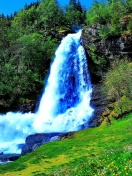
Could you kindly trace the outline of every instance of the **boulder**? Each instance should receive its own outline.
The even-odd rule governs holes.
[[[91,127],[95,127],[100,125],[100,118],[102,114],[105,110],[108,103],[107,99],[106,98],[101,89],[102,89],[102,84],[100,83],[96,84],[93,87],[91,99],[91,102],[90,103],[94,110],[93,116],[92,117],[89,122],[89,126]]]
[[[0,155],[0,162],[4,163],[17,160],[20,156],[20,154],[6,154],[2,153],[4,154]]]
[[[19,159],[20,155],[18,154],[19,155],[16,154],[14,155],[10,155],[8,158],[9,161],[14,161],[18,159]]]
[[[55,136],[51,138],[50,141],[51,142],[52,142],[60,140],[60,136]]]
[[[65,133],[40,133],[29,135],[26,139],[25,144],[22,148],[21,155],[24,155],[31,152],[35,150],[42,145],[48,142],[58,141],[59,140],[63,140],[67,138],[71,138],[75,132],[69,132]]]
[[[60,134],[61,133],[36,133],[38,134],[33,134],[28,136],[26,139],[25,144],[22,148],[21,155],[24,155],[31,152],[35,150],[40,146],[43,144],[44,144],[51,141],[52,139],[53,141],[53,137],[57,136]],[[57,140],[58,138],[56,137],[56,138]],[[54,140],[55,141],[55,137]]]

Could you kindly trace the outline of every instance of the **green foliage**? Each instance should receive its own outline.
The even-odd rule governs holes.
[[[99,34],[101,38],[107,39],[107,38],[115,36],[119,36],[122,32],[122,30],[125,30],[122,28],[121,19],[126,15],[131,14],[131,12],[130,8],[131,2],[129,1],[116,0],[116,1],[101,2],[100,3],[96,2],[94,2],[93,6],[89,9],[88,10],[86,16],[86,22],[89,26],[90,25],[98,26],[99,30]],[[131,21],[128,25],[127,23],[129,29],[127,30],[131,29]]]
[[[98,55],[93,52],[92,54],[91,52],[92,60],[92,61],[100,67],[100,71],[102,67],[103,68],[106,64],[107,60],[106,62],[106,59]]]
[[[77,6],[71,5],[70,5],[67,7],[65,17],[68,24],[83,24],[85,19],[85,10],[84,12],[80,4],[75,5]]]
[[[56,27],[57,26],[61,23],[60,22],[61,20],[63,24],[64,18],[63,20],[64,16],[62,12],[62,11],[57,3],[53,0],[43,0],[42,3],[41,2],[37,9],[37,11],[39,15],[39,19],[38,23],[40,27],[41,25],[42,29],[43,27],[45,31],[51,29],[49,30],[54,29],[55,31]]]
[[[103,25],[105,26],[101,26],[99,29],[99,36],[104,39],[107,39],[111,37],[119,36],[121,33],[121,26],[119,25],[112,25],[114,26],[108,25],[109,26]]]
[[[130,32],[132,32],[132,16],[131,19],[129,22],[129,23],[127,27]]]
[[[65,140],[48,143],[42,146],[35,151],[27,155],[21,157],[16,162],[10,163],[6,165],[0,166],[0,175],[8,175],[12,176],[17,175],[27,175],[25,176],[34,175],[47,175],[62,176],[60,175],[74,176],[78,175],[81,176],[90,175],[88,176],[98,175],[96,176],[105,175],[103,176],[112,175],[117,175],[121,176],[125,174],[130,176],[132,172],[132,164],[131,160],[132,158],[131,154],[132,150],[131,136],[132,118],[132,113],[126,115],[123,119],[113,121],[112,125],[106,126],[101,126],[97,128],[86,129],[75,133],[72,138],[69,138]]]
[[[43,85],[43,77],[47,74],[50,64],[50,62],[53,56],[55,49],[57,45],[57,41],[55,39],[51,39],[51,37],[49,37],[45,38],[42,34],[33,33],[28,35],[24,35],[16,40],[16,42],[12,47],[14,53],[12,52],[13,56],[10,57],[10,60],[3,65],[1,72],[1,76],[0,80],[2,84],[0,88],[0,94],[3,99],[4,99],[5,95],[9,105],[12,105],[17,99],[17,104],[19,104],[22,97],[33,99],[34,98],[40,93],[40,89]],[[30,90],[29,87],[33,87]]]
[[[108,26],[102,26],[99,30],[99,36],[104,39],[107,39],[109,35],[110,31],[110,27]]]
[[[122,61],[117,60],[112,63],[112,67],[108,72],[104,80],[104,89],[107,96],[111,101],[111,99],[115,102],[114,104],[113,111],[117,114],[117,118],[120,114],[121,115],[132,110],[132,63],[127,60],[120,60]]]
[[[100,68],[105,66],[106,62],[106,59],[98,55],[98,54],[96,50],[95,46],[91,45],[88,45],[90,46],[86,46],[90,49],[91,53],[91,55],[92,61],[96,64],[100,66]]]
[[[100,79],[102,76],[102,72],[105,71],[106,67],[108,63],[107,59],[101,55],[99,55],[97,50],[94,45],[89,45],[85,46],[89,49],[90,49],[90,55],[92,63],[91,64],[90,69],[92,70],[96,70],[96,71],[95,75]]]
[[[90,51],[94,53],[96,50],[96,49],[93,45],[89,45],[88,47],[90,50]]]
[[[132,98],[132,67],[132,63],[130,63],[126,60],[120,60],[122,61],[117,60],[112,63],[112,69],[107,72],[105,79],[105,84],[108,90],[107,95],[113,98],[118,97],[116,98],[117,100],[120,99],[123,95],[130,96],[128,97]],[[116,79],[113,79],[114,78]]]
[[[104,3],[100,3],[99,5],[99,3],[95,3],[90,9],[88,9],[86,17],[86,22],[88,25],[97,24],[106,24],[107,20],[108,22],[110,18],[107,7],[106,6]]]
[[[74,22],[78,24],[83,23],[84,19],[84,12],[79,1],[75,5],[75,9],[73,9],[71,5],[68,6],[66,12],[61,8],[56,0],[43,0],[41,3],[37,2],[29,5],[25,5],[25,9],[21,10],[12,17],[6,17],[2,14],[0,17],[0,55],[0,73],[1,71],[0,80],[1,84],[0,89],[0,104],[2,104],[7,108],[4,110],[0,110],[3,111],[14,110],[18,108],[20,104],[28,99],[32,100],[36,100],[42,89],[43,85],[43,78],[47,75],[50,65],[52,59],[56,48],[59,43],[61,32],[60,34],[61,29],[69,29],[68,25]]]
[[[85,157],[82,157],[82,162],[81,159],[79,160],[78,164],[73,162],[72,169],[66,167],[59,172],[58,173],[59,176],[67,175],[77,176],[75,175],[82,176],[86,176],[86,175],[90,176],[97,175],[97,176],[104,175],[104,176],[111,175],[116,175],[117,173],[121,176],[124,172],[125,170],[126,175],[130,175],[131,173],[131,169],[130,171],[131,166],[131,162],[129,163],[131,156],[131,151],[126,152],[126,153],[121,150],[117,149],[115,149],[115,151],[112,150],[103,155],[103,154],[98,157],[93,158],[93,160],[87,160],[87,162]],[[58,174],[53,174],[56,175]],[[79,166],[76,166],[77,165]]]

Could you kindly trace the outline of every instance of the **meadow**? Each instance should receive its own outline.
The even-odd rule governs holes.
[[[48,143],[42,146],[35,151],[22,157],[16,161],[2,166],[0,166],[0,175],[9,176],[44,176],[48,175],[53,176],[106,176],[132,176],[132,142],[131,138],[132,134],[132,113],[131,113],[118,120],[111,119],[112,124],[108,125],[105,121],[99,127],[86,129],[75,133],[72,137],[59,141]]]

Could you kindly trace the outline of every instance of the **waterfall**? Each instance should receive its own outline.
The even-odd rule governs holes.
[[[19,112],[17,113],[9,112],[5,114],[0,115],[0,151],[7,153],[20,152],[21,145],[20,144],[24,143],[26,137],[31,134],[41,132],[47,133],[52,132],[61,132],[76,131],[88,127],[88,122],[92,115],[93,110],[90,106],[90,99],[92,88],[90,78],[88,71],[88,67],[84,49],[81,43],[81,30],[77,34],[68,34],[62,41],[60,45],[56,51],[54,60],[51,66],[50,73],[45,87],[43,93],[40,103],[39,107],[36,113],[27,113],[23,114]]]

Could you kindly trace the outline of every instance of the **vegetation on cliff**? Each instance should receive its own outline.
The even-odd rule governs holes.
[[[89,67],[92,75],[92,78],[95,83],[102,82],[104,83],[103,90],[108,100],[107,110],[102,114],[102,119],[106,118],[109,122],[111,117],[115,117],[116,119],[131,111],[132,111],[132,98],[131,94],[132,86],[131,81],[132,83],[132,67],[131,69],[132,53],[131,49],[132,47],[132,0],[121,1],[123,0],[112,0],[104,1],[98,2],[100,1],[95,0],[92,7],[87,10],[85,23],[86,22],[87,26],[83,30],[83,42],[88,55],[91,59],[89,63]]]
[[[107,70],[109,66],[111,61],[117,59],[115,58],[119,58],[124,59],[126,55],[127,56],[131,58],[132,58],[132,54],[131,50],[132,44],[132,2],[131,0],[121,1],[123,0],[100,1],[102,2],[95,0],[92,7],[91,8],[87,10],[86,16],[86,20],[85,21],[87,26],[84,26],[82,36],[83,34],[83,40],[85,48],[90,58],[91,58],[90,63],[90,68],[91,72],[94,72],[94,76],[99,80],[101,80],[104,72],[107,72]],[[94,68],[92,68],[92,65],[94,65]],[[93,71],[96,70],[96,73]]]
[[[102,38],[106,39],[112,37],[113,39],[113,37],[127,34],[128,35],[132,34],[132,1],[130,0],[123,1],[121,0],[110,0],[100,3],[99,4],[97,0],[95,0],[93,6],[87,11],[86,20],[86,24],[90,25],[91,26],[100,26],[99,31],[99,36]]]
[[[116,59],[118,60],[113,61],[111,67],[104,78],[104,83],[103,90],[107,97],[109,104],[108,102],[107,108],[103,114],[103,117],[106,118],[109,123],[110,123],[112,117],[114,117],[116,119],[120,118],[125,114],[132,111],[132,63],[125,59],[124,60],[120,60]]]

